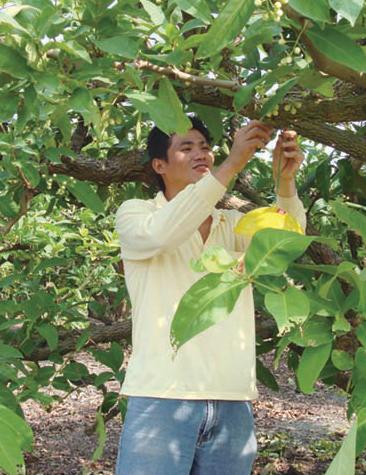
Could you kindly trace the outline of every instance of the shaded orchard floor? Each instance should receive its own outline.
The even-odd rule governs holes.
[[[278,394],[260,386],[260,399],[254,404],[257,428],[257,437],[259,445],[259,454],[254,471],[255,475],[279,474],[284,475],[319,475],[325,472],[330,459],[348,428],[345,407],[345,399],[335,390],[319,385],[317,390],[312,396],[305,396],[297,392],[292,378],[285,367],[280,367],[276,374],[282,388]],[[99,462],[91,463],[91,456],[96,446],[96,438],[86,434],[85,429],[93,425],[96,409],[101,401],[100,393],[89,387],[78,390],[61,403],[55,406],[51,412],[47,412],[34,402],[28,402],[24,408],[27,419],[32,425],[35,435],[35,446],[33,452],[27,455],[27,475],[87,475],[92,474],[113,475],[121,423],[119,417],[107,423],[107,441],[103,457]],[[99,372],[105,370],[87,355],[83,354],[80,361],[87,365],[90,371]],[[358,471],[360,475],[366,473],[366,466],[361,463]]]

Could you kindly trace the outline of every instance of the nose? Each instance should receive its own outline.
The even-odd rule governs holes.
[[[208,154],[207,151],[202,149],[198,147],[198,148],[195,149],[194,152],[193,156],[194,160],[206,160]]]

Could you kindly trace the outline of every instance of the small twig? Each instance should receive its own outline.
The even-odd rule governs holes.
[[[104,418],[104,422],[107,423],[107,422],[115,417],[120,414],[120,410],[118,406],[114,407],[107,413],[107,414],[103,416]],[[94,434],[96,430],[97,423],[95,422],[89,426],[86,427],[85,430],[86,435],[90,436]]]
[[[12,219],[5,225],[1,227],[0,228],[0,236],[4,236],[9,233],[12,228],[21,218],[21,217],[27,213],[29,206],[29,204],[36,192],[32,189],[25,189],[20,201],[20,208],[18,213],[17,216]]]
[[[3,253],[11,252],[19,250],[29,250],[31,249],[29,245],[25,244],[21,244],[19,243],[11,246],[0,249],[0,254]]]
[[[235,81],[210,79],[206,77],[202,77],[189,74],[185,72],[181,71],[174,67],[164,67],[158,66],[147,61],[141,60],[137,60],[134,64],[137,69],[147,70],[152,71],[165,76],[182,81],[186,83],[191,83],[196,85],[227,89],[234,91],[238,91],[241,87],[239,83]]]

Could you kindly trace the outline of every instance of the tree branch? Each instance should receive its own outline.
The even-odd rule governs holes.
[[[330,76],[338,78],[344,81],[353,83],[363,88],[366,88],[366,76],[348,67],[333,61],[328,57],[324,55],[318,50],[314,46],[309,38],[306,34],[306,28],[300,39],[306,44],[307,51],[312,58],[315,66],[320,71],[322,71]],[[308,18],[303,17],[289,6],[287,4],[283,9],[289,18],[298,22],[304,27],[307,21],[311,27],[311,23]]]
[[[127,151],[113,156],[104,160],[90,158],[80,155],[75,160],[67,156],[62,157],[62,164],[49,164],[48,169],[51,174],[62,174],[73,177],[80,180],[85,180],[100,184],[121,183],[131,181],[141,181],[150,184],[156,184],[153,174],[149,171],[149,167],[143,162],[144,156],[143,152],[137,151]]]
[[[109,325],[90,325],[91,334],[88,342],[85,347],[95,346],[97,344],[113,342],[113,341],[120,342],[123,340],[130,339],[132,328],[132,321],[129,319]],[[276,334],[276,324],[272,318],[262,316],[256,319],[256,328],[257,334],[263,338],[268,338],[272,335]],[[69,332],[60,335],[60,343],[58,349],[58,351],[62,356],[75,350],[76,343],[80,335],[81,331],[73,331],[71,336]],[[31,361],[38,361],[47,360],[51,352],[48,346],[36,348],[30,355],[25,357],[26,360]]]
[[[232,91],[236,91],[240,89],[241,85],[235,81],[212,79],[205,77],[197,76],[189,74],[185,72],[179,70],[175,67],[161,67],[146,61],[141,60],[137,60],[134,64],[137,69],[152,71],[170,78],[179,80],[189,84],[194,84],[202,86],[210,86],[212,87],[228,89]]]

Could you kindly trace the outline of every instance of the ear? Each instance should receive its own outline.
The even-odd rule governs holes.
[[[165,170],[168,164],[167,160],[156,158],[154,158],[151,163],[152,167],[156,174],[163,175],[165,174]]]

